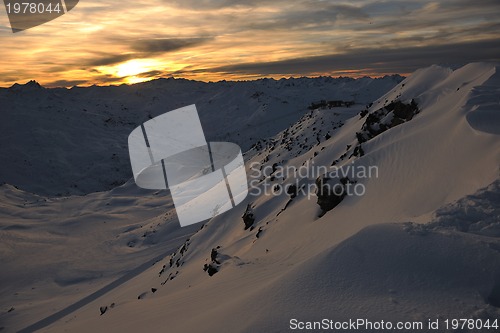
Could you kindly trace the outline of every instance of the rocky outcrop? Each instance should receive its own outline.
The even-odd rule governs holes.
[[[367,115],[365,122],[362,127],[361,132],[357,132],[356,136],[360,144],[382,133],[391,128],[413,119],[414,116],[419,113],[419,108],[414,99],[408,105],[400,101],[393,101],[384,107],[373,112]]]
[[[340,204],[347,194],[346,185],[352,182],[346,177],[338,179],[333,179],[322,176],[316,179],[317,193],[316,191],[317,199],[317,203],[320,207],[322,211],[320,217]]]
[[[245,226],[244,230],[247,230],[252,227],[254,222],[255,222],[255,219],[252,207],[251,208],[251,204],[248,204],[246,209],[242,217]]]

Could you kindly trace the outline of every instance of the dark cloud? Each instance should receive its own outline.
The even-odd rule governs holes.
[[[160,76],[164,75],[164,72],[159,70],[155,70],[151,71],[140,73],[134,76],[144,78],[151,78]]]
[[[231,34],[259,30],[263,30],[268,33],[277,30],[293,31],[302,30],[306,31],[313,30],[321,31],[334,29],[334,24],[341,20],[350,24],[362,20],[368,20],[370,16],[366,11],[356,6],[348,4],[341,4],[332,1],[310,0],[278,1],[274,2],[258,1],[253,1],[245,2],[245,6],[252,7],[257,7],[264,4],[272,10],[261,10],[250,8],[235,13],[218,10],[207,10],[199,6],[197,1],[190,10],[203,10],[199,17],[193,18],[187,17],[184,21],[194,25],[198,24],[219,27],[222,34]],[[229,3],[234,6],[240,3],[237,1],[230,1]],[[189,2],[182,4],[187,7]],[[215,5],[211,1],[210,4]]]
[[[162,53],[166,53],[201,44],[211,40],[211,38],[165,38],[143,39],[133,41],[129,46],[132,52],[119,54],[101,54],[103,53],[96,54],[94,59],[90,59],[84,63],[89,66],[107,66],[116,64],[127,61],[127,60],[150,57]]]
[[[270,2],[267,0],[164,0],[167,4],[182,8],[188,8],[193,10],[197,10],[218,9],[232,7],[254,7],[263,5],[268,4],[266,5],[281,3],[285,3],[289,1],[277,0]]]
[[[395,34],[400,34],[404,31],[414,35],[419,33],[427,34],[431,31],[439,30],[444,31],[456,29],[460,27],[464,29],[472,29],[479,24],[487,22],[494,23],[498,22],[498,14],[500,10],[500,1],[496,0],[479,0],[475,1],[465,0],[452,0],[436,2],[432,1],[392,1],[383,2],[371,2],[360,7],[374,18],[370,25],[359,25],[351,28],[356,31],[366,31],[375,32],[380,35]],[[431,8],[425,7],[432,4]]]
[[[319,8],[314,11],[315,16],[322,17],[327,16],[331,16],[355,19],[365,19],[370,17],[369,13],[368,13],[361,8],[352,5],[342,4],[337,4],[331,3],[323,6]],[[312,1],[307,2],[309,3],[305,3],[305,8],[312,8],[316,4]]]
[[[63,87],[69,87],[78,85],[82,84],[87,85],[93,81],[95,82],[99,82],[99,84],[106,83],[113,84],[111,83],[121,84],[123,78],[119,78],[109,74],[102,74],[95,76],[93,76],[92,80],[77,80],[79,79],[71,80],[63,80],[65,79],[50,82],[43,85],[48,88]]]
[[[489,37],[497,36],[497,32],[500,31],[500,22],[498,23],[481,23],[472,27],[468,26],[464,27],[450,27],[438,29],[437,28],[425,35],[401,36],[395,34],[390,36],[392,37],[386,41],[384,45],[392,45],[393,48],[403,45],[434,44],[444,43],[447,44],[454,40],[458,40],[472,36],[486,36],[481,39],[485,39]]]
[[[44,85],[44,86],[49,88],[62,87],[67,87],[74,86],[87,83],[87,81],[85,80],[57,80]]]
[[[103,83],[114,84],[112,83],[119,84],[123,84],[123,79],[128,77],[130,76],[118,77],[114,76],[110,74],[105,74],[101,75],[95,76],[92,78],[94,82],[99,82],[99,84]]]
[[[426,5],[420,0],[407,0],[403,1],[399,0],[390,0],[386,1],[377,1],[367,2],[360,7],[366,12],[373,16],[393,15],[397,15],[399,17],[406,14],[406,15],[417,9],[422,8],[423,5]]]
[[[90,66],[106,66],[115,64],[123,62],[137,57],[135,53],[130,53],[128,54],[119,54],[115,55],[111,54],[107,54],[105,55],[92,60],[89,60],[86,64]]]
[[[497,0],[455,0],[451,1],[443,1],[439,3],[439,6],[443,8],[452,8],[461,10],[476,9],[483,9],[486,7],[488,7],[500,9],[500,2]]]
[[[21,80],[19,77],[12,76],[14,77],[7,76],[3,76],[2,79],[5,82],[17,82]]]
[[[204,11],[203,18],[207,15],[206,11],[235,7],[245,8],[250,10],[242,16],[237,15],[235,20],[228,18],[223,22],[235,24],[231,28],[237,31],[246,30],[256,30],[289,29],[296,30],[305,26],[309,29],[320,26],[324,29],[328,23],[336,22],[339,18],[354,19],[365,19],[370,16],[359,7],[349,4],[336,1],[326,0],[276,0],[272,1],[264,0],[170,0],[166,3],[182,8],[186,8],[193,10]],[[275,9],[275,11],[270,11],[263,15],[257,11],[252,11],[252,9],[258,9],[263,7],[270,7]],[[219,11],[214,11],[220,15],[224,15]]]
[[[206,71],[239,74],[278,75],[309,75],[317,73],[325,73],[346,70],[357,70],[375,73],[409,73],[419,68],[435,64],[457,65],[477,61],[489,61],[496,62],[500,61],[500,39],[472,42],[418,47],[375,49],[359,49],[340,54],[291,59],[282,61],[240,64],[218,67]]]
[[[350,20],[351,21],[366,20],[370,17],[366,12],[359,8],[351,5],[335,4],[331,3],[318,5],[317,0],[298,2],[288,10],[270,14],[248,23],[238,23],[241,30],[315,30],[319,31],[324,30],[330,30],[334,27],[332,25],[340,19]]]
[[[170,52],[178,50],[185,48],[194,46],[205,43],[213,39],[209,38],[156,38],[154,39],[144,39],[133,42],[131,46],[132,50],[141,53],[163,53]]]

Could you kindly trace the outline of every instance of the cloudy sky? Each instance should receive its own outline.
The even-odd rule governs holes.
[[[422,0],[388,0],[384,1],[364,0],[339,1],[321,0],[104,0],[80,0],[79,4],[70,12],[46,24],[15,34],[11,31],[5,7],[0,9],[0,87],[34,79],[46,86],[101,85],[139,82],[159,77],[181,77],[206,81],[274,77],[333,75],[361,76],[366,75],[377,76],[394,73],[407,74],[418,68],[436,63],[454,66],[474,61],[500,61],[500,0],[442,0],[438,2]]]

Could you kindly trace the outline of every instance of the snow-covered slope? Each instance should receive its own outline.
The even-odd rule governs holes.
[[[102,288],[126,273],[134,273],[133,276],[148,268],[157,257],[161,259],[183,243],[198,227],[180,228],[172,206],[171,198],[164,193],[138,189],[132,181],[111,191],[95,193],[80,197],[49,198],[21,191],[9,185],[0,185],[0,254],[2,265],[0,277],[0,292],[2,296],[2,313],[0,317],[0,327],[7,325],[8,331],[21,328],[36,318],[42,318],[52,314],[57,310],[96,292],[96,296],[103,292]],[[17,323],[13,328],[6,324],[13,321]]]
[[[311,321],[326,318],[338,321],[361,318],[376,321],[413,321],[427,323],[428,319],[465,318],[500,319],[500,257],[498,188],[500,157],[499,117],[500,105],[500,74],[496,65],[475,63],[454,71],[436,66],[419,70],[365,108],[359,105],[352,107],[305,109],[295,124],[268,138],[259,138],[245,155],[251,189],[249,197],[236,208],[212,219],[173,252],[131,279],[74,309],[60,302],[53,305],[63,312],[53,320],[37,322],[42,315],[23,315],[23,301],[9,295],[12,306],[21,308],[2,316],[17,328],[21,328],[20,319],[28,320],[23,327],[49,332],[123,331],[180,332],[281,332],[289,330],[290,320]],[[346,171],[350,182],[365,190],[363,194],[345,196],[336,207],[321,208],[314,193],[315,185],[336,182],[321,176],[323,168]],[[375,166],[377,172],[368,176],[348,170],[364,170]],[[305,174],[292,175],[290,170],[306,170]],[[141,244],[140,249],[149,249],[148,244]],[[132,191],[128,183],[123,189]],[[7,238],[9,231],[1,230]],[[8,214],[15,215],[13,207]]]
[[[197,103],[207,139],[225,139],[240,143],[243,147],[287,127],[303,114],[310,103],[329,98],[349,100],[354,97],[363,104],[403,79],[397,76],[376,79],[326,78],[207,83],[182,80],[159,80],[132,86],[61,89],[44,89],[34,81],[0,90],[0,112],[5,121],[0,123],[2,140],[1,153],[5,158],[0,166],[1,189],[0,224],[0,250],[4,271],[0,278],[1,299],[6,311],[0,317],[0,328],[5,324],[9,330],[18,329],[37,319],[42,318],[90,294],[95,298],[115,286],[121,275],[132,277],[148,267],[148,263],[183,244],[199,226],[180,229],[168,193],[139,190],[131,180],[122,186],[117,186],[131,177],[126,140],[130,131],[144,120],[183,105]],[[112,187],[112,191],[67,197],[63,195],[101,191]]]

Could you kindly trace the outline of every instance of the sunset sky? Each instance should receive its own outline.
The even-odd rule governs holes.
[[[358,0],[348,2],[323,0],[136,0],[80,0],[79,4],[65,15],[45,24],[16,34],[12,33],[4,5],[0,6],[0,86],[5,87],[33,79],[48,87],[98,84],[103,85],[139,82],[156,78],[173,76],[206,81],[298,76],[339,75],[349,76],[380,75],[396,73],[407,74],[418,68],[436,63],[454,65],[476,61],[500,61],[500,0],[445,0],[437,2],[418,0],[390,0],[386,1]]]

